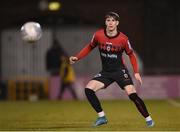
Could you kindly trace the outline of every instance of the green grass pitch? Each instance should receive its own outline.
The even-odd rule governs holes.
[[[107,125],[104,125],[94,128],[91,126],[97,117],[97,115],[94,111],[90,106],[87,101],[50,101],[47,100],[43,101],[32,102],[26,101],[0,101],[0,131],[36,131],[56,131],[54,130],[61,131],[171,131],[180,130],[180,107],[171,103],[166,100],[144,100],[156,124],[153,128],[147,128],[144,119],[137,110],[135,106],[131,101],[127,100],[122,100],[102,101],[102,105],[109,121]],[[179,104],[180,100],[175,101]]]

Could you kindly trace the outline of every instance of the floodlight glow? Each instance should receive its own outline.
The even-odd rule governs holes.
[[[55,11],[60,10],[61,7],[61,3],[56,1],[52,1],[54,2],[49,2],[48,7],[50,11]]]

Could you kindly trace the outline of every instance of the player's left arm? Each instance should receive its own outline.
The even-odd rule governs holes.
[[[135,79],[139,81],[140,84],[142,84],[142,79],[139,72],[138,67],[137,58],[133,50],[129,41],[128,39],[127,42],[127,43],[125,47],[126,54],[129,56],[130,60],[131,63],[133,68],[134,72]]]
[[[134,73],[134,75],[137,81],[138,80],[140,83],[141,85],[142,83],[142,79],[139,72],[138,67],[137,59],[135,53],[133,52],[129,54],[130,61],[133,67]]]

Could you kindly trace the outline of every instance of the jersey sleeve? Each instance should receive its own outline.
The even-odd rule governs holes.
[[[89,54],[97,45],[97,43],[96,34],[94,34],[92,38],[90,43],[85,46],[76,56],[78,59],[79,60]]]
[[[127,40],[125,46],[125,51],[128,56],[129,56],[130,60],[131,63],[134,71],[134,73],[138,73],[139,71],[138,72],[138,67],[137,58],[133,50],[133,48],[132,48],[130,43],[129,40]]]

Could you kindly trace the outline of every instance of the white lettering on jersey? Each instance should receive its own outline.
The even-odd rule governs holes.
[[[106,57],[109,58],[113,59],[117,59],[117,55],[116,54],[112,54],[106,53],[108,54],[104,53],[101,52],[101,56],[105,57],[106,59]]]
[[[117,55],[115,54],[107,54],[107,57],[112,58],[116,58],[117,60]]]
[[[105,53],[101,53],[101,56],[106,57],[107,55]]]
[[[110,42],[106,42],[106,44],[112,45],[112,43]]]

